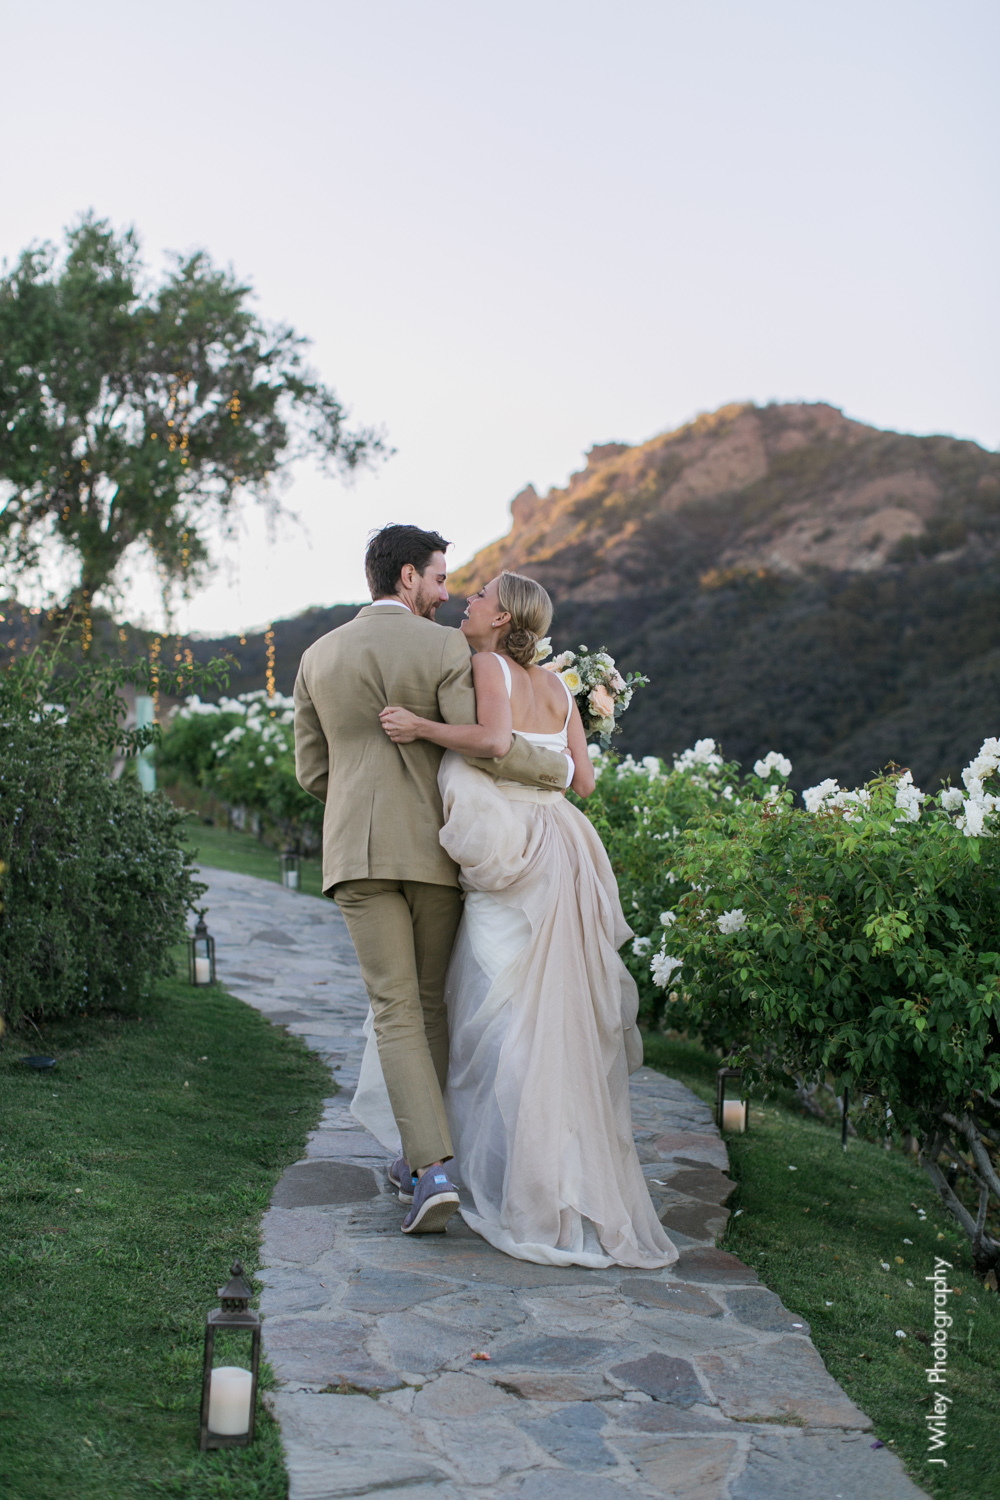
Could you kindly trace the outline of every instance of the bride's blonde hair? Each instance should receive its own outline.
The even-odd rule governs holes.
[[[553,612],[552,602],[546,590],[534,580],[512,572],[503,572],[500,576],[498,588],[498,600],[500,608],[511,615],[510,629],[502,644],[513,661],[526,668],[532,666],[538,641],[545,636],[551,623]]]

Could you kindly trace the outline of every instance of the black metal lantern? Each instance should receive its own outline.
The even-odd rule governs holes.
[[[745,1132],[749,1127],[749,1104],[742,1097],[738,1100],[726,1099],[726,1080],[731,1079],[739,1080],[742,1084],[742,1070],[730,1067],[721,1067],[717,1073],[716,1122],[721,1132]]]
[[[282,883],[286,888],[298,891],[300,886],[301,863],[299,853],[288,847],[280,856],[281,860]]]
[[[215,939],[209,934],[205,920],[206,909],[199,910],[199,920],[193,934],[188,935],[189,980],[192,985],[201,986],[214,984],[216,979],[215,952]]]
[[[203,1450],[250,1445],[254,1437],[260,1351],[261,1323],[259,1315],[248,1306],[253,1291],[244,1278],[242,1262],[235,1260],[231,1267],[231,1279],[219,1292],[221,1307],[211,1310],[206,1317],[199,1449]],[[220,1331],[247,1331],[251,1337],[251,1361],[249,1370],[233,1366],[213,1367],[215,1334]]]

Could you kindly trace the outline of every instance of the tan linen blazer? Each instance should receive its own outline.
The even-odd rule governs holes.
[[[357,879],[393,879],[457,886],[457,868],[438,842],[444,815],[436,778],[443,750],[425,740],[397,746],[386,735],[377,716],[385,706],[400,706],[433,721],[460,724],[477,722],[469,645],[460,631],[433,623],[402,608],[368,605],[352,620],[315,641],[302,658],[294,689],[296,772],[301,787],[325,803],[323,834],[323,888],[328,894],[338,882]],[[566,757],[516,738],[506,757],[472,762],[495,775],[533,785],[564,788],[567,774]]]

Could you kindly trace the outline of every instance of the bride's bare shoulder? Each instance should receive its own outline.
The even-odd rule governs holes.
[[[557,675],[541,666],[532,666],[527,672],[534,692],[541,701],[565,707],[566,699],[565,687]]]

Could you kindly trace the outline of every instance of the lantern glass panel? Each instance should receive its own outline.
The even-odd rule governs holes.
[[[721,1132],[745,1132],[749,1126],[749,1104],[743,1099],[726,1099],[726,1086],[728,1080],[738,1081],[742,1092],[742,1074],[740,1069],[724,1067],[717,1071],[717,1081],[716,1122]]]
[[[214,984],[216,979],[215,954],[215,940],[208,932],[203,912],[194,932],[188,936],[188,956],[189,980],[192,985],[201,986]]]
[[[282,883],[285,887],[296,891],[300,889],[301,862],[298,853],[290,850],[282,852],[281,859]]]

